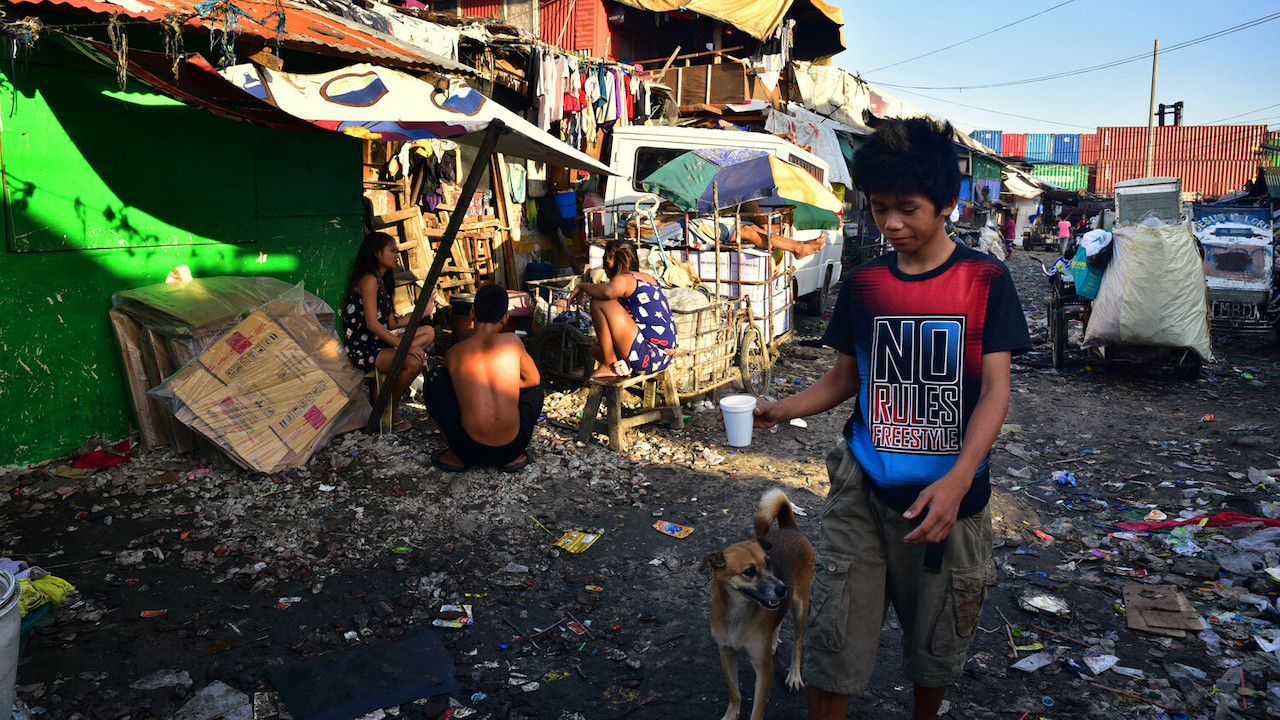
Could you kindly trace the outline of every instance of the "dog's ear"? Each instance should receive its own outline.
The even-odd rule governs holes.
[[[762,536],[755,539],[762,548],[767,551],[772,549],[773,545]]]
[[[699,571],[705,571],[709,566],[714,570],[722,569],[727,565],[722,551],[718,550],[707,555],[702,561],[699,567]]]

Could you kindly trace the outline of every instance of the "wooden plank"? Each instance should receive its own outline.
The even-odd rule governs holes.
[[[395,224],[400,223],[415,217],[420,217],[420,212],[419,208],[413,205],[408,206],[382,215],[375,215],[372,219],[375,229],[380,229],[388,227]]]
[[[144,445],[150,449],[170,444],[170,438],[155,400],[146,393],[153,386],[149,380],[142,348],[142,326],[122,310],[112,308],[109,312],[109,318],[112,325],[125,374],[132,407]]]
[[[479,222],[465,223],[460,227],[459,232],[461,234],[487,229],[492,230],[499,228],[499,221],[495,219]],[[428,227],[424,229],[424,235],[430,238],[437,239],[443,237],[445,229],[443,228]]]
[[[502,283],[505,287],[513,289],[518,287],[518,280],[515,273],[514,230],[511,226],[511,219],[515,213],[508,190],[509,175],[505,157],[496,153],[491,160],[491,171],[490,175],[494,192],[494,203],[500,225],[493,248],[502,270]]]

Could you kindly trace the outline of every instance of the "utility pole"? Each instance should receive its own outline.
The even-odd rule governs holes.
[[[1148,135],[1146,161],[1146,177],[1152,177],[1154,173],[1154,148],[1155,134],[1154,130],[1155,116],[1156,77],[1159,43],[1157,38],[1154,43],[1152,73],[1151,90],[1148,121]]]

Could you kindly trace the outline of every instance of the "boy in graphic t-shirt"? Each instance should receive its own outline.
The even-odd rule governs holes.
[[[895,251],[857,267],[847,277],[823,340],[837,351],[835,366],[807,390],[778,402],[759,402],[754,416],[757,428],[821,412],[857,397],[841,442],[826,457],[831,486],[821,516],[821,533],[801,667],[808,689],[810,719],[845,718],[850,694],[862,691],[871,675],[887,602],[892,602],[903,630],[903,672],[914,684],[914,720],[934,719],[947,687],[960,676],[989,585],[994,583],[988,454],[1006,415],[1010,394],[1010,358],[1030,348],[1029,333],[1011,278],[1004,264],[949,240],[943,223],[957,203],[960,178],[950,127],[925,118],[886,121],[853,157],[852,181],[868,197],[877,226]]]

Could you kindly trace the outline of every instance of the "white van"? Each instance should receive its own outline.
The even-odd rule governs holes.
[[[763,150],[803,168],[828,187],[827,176],[829,166],[820,158],[779,137],[767,133],[660,126],[631,126],[613,130],[609,166],[617,175],[606,178],[604,193],[606,207],[613,209],[630,209],[644,192],[639,183],[667,162],[690,150],[712,147],[745,148]],[[843,233],[838,230],[798,230],[795,239],[805,241],[825,236],[826,245],[819,253],[795,260],[794,295],[810,314],[819,314],[826,302],[827,295],[840,278]]]

